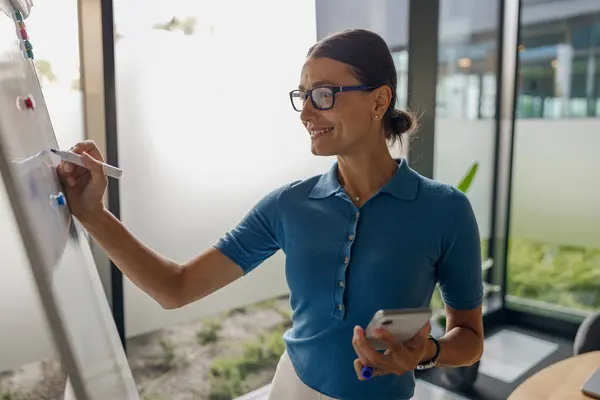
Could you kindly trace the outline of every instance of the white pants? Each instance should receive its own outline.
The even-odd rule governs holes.
[[[284,352],[278,364],[272,383],[271,390],[269,396],[269,400],[336,400],[328,396],[321,394],[303,383],[299,378],[295,371],[287,352]]]

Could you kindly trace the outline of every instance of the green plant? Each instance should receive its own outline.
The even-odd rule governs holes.
[[[197,21],[194,17],[188,17],[182,20],[174,16],[166,23],[159,23],[154,25],[154,29],[157,29],[169,31],[180,30],[186,35],[191,35],[194,33]]]
[[[142,395],[142,400],[169,400],[161,396],[151,395]]]
[[[292,312],[291,308],[288,307],[284,308],[279,307],[277,310],[284,319],[283,325],[287,327],[291,324],[292,320]]]
[[[53,71],[51,62],[46,60],[39,59],[34,61],[35,66],[37,71],[40,78],[40,82],[42,85],[47,82],[50,83],[54,82],[59,78],[55,75]]]
[[[8,392],[5,392],[1,394],[0,400],[19,400],[23,398],[15,392],[9,389]]]
[[[174,367],[176,358],[175,353],[175,347],[173,343],[169,340],[163,339],[159,343],[163,351],[163,362],[166,367],[170,369]]]
[[[462,192],[466,194],[468,191],[471,185],[478,170],[479,164],[478,162],[474,162],[471,166],[468,171],[465,175],[457,185],[456,187]]]
[[[250,310],[263,309],[276,309],[277,303],[277,298],[269,298],[255,303],[249,306]]]
[[[239,314],[243,315],[246,314],[248,310],[247,307],[237,307],[228,311],[226,314],[227,317],[233,316]]]
[[[600,309],[600,249],[587,248],[582,246],[559,245],[548,243],[541,243],[521,238],[510,237],[509,242],[507,289],[509,294],[524,298],[541,301],[561,306],[580,310],[593,311]]]
[[[219,338],[219,334],[222,328],[221,322],[216,319],[208,319],[203,322],[203,326],[201,330],[197,333],[197,337],[201,345],[205,345],[210,344],[216,342]]]
[[[210,400],[221,400],[230,399],[241,396],[248,390],[243,383],[250,374],[266,369],[274,369],[276,366],[285,348],[285,344],[282,337],[284,330],[284,326],[279,326],[273,331],[269,333],[259,335],[258,339],[250,340],[242,345],[243,350],[241,356],[215,359],[211,367],[210,377],[211,387]]]

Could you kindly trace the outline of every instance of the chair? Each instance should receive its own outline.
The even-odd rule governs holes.
[[[577,332],[574,343],[574,354],[577,355],[594,351],[600,351],[600,311],[587,317],[581,324]]]

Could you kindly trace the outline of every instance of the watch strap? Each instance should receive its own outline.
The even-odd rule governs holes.
[[[437,365],[440,353],[440,345],[437,339],[429,335],[428,340],[431,340],[434,344],[436,348],[436,350],[434,356],[429,360],[424,361],[417,365],[416,369],[419,370],[424,370],[432,368]]]

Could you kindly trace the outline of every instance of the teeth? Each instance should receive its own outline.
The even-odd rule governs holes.
[[[312,138],[322,135],[331,131],[334,128],[324,128],[326,129],[314,130],[309,131],[310,134]]]

